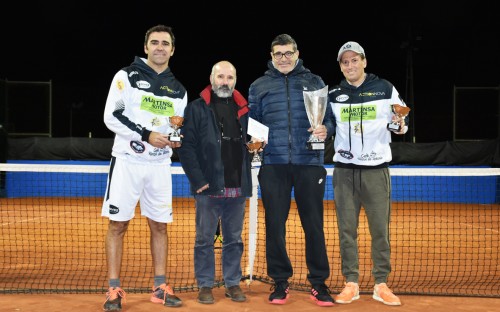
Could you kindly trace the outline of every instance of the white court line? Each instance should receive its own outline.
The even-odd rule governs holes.
[[[466,227],[479,230],[488,232],[488,231],[493,233],[498,234],[500,231],[490,228],[485,228],[472,225],[474,224],[460,222],[459,225],[462,225]],[[449,219],[445,218],[436,217],[438,220],[449,221]]]
[[[488,232],[491,232],[496,234],[500,233],[500,231],[492,228],[479,227],[469,223],[467,223],[461,222],[457,224],[474,229],[481,230]],[[425,214],[418,214],[418,216],[426,216],[430,218],[434,218],[437,221],[442,221],[449,222],[454,221],[454,220],[447,218],[438,217],[434,216],[430,216]],[[393,222],[392,220],[391,223]]]
[[[31,222],[32,221],[43,219],[48,219],[48,217],[56,216],[64,214],[68,214],[72,212],[62,212],[64,213],[60,213],[52,214],[46,217],[41,217],[33,218],[18,220],[11,222],[1,223],[0,226],[10,225],[14,224]]]

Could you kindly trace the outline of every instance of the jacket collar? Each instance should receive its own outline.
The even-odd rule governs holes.
[[[248,112],[249,110],[247,101],[241,93],[235,89],[233,91],[233,95],[232,95],[235,102],[239,108],[238,111],[238,118],[239,118]],[[200,94],[201,97],[205,102],[208,106],[210,104],[212,87],[211,85],[208,85]]]

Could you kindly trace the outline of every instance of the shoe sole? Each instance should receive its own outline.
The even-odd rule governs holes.
[[[163,305],[167,307],[178,307],[182,305],[182,301],[178,298],[176,296],[174,300],[171,296],[170,299],[167,294],[167,297]]]
[[[150,299],[151,302],[155,303],[159,303],[163,304],[164,300],[163,302],[163,299],[158,298],[154,296],[153,295]]]
[[[163,303],[163,299],[158,298],[154,297],[151,297],[151,302],[154,303]]]
[[[360,296],[358,295],[356,296],[355,296],[349,301],[346,300],[342,300],[335,298],[335,303],[344,304],[348,304],[353,302],[351,301],[354,301],[360,299]]]
[[[234,298],[231,296],[227,294],[225,294],[225,297],[232,300],[232,301],[237,302],[244,302],[248,299],[246,298]]]
[[[159,304],[163,304],[164,306],[171,307],[177,307],[182,305],[182,302],[174,303],[175,304],[169,303],[164,303],[163,299],[158,298],[154,296],[153,295],[150,299],[151,302]]]
[[[164,306],[169,307],[180,307],[182,304],[182,302],[178,302],[180,303],[170,304],[164,304]]]
[[[288,293],[284,299],[274,299],[269,301],[270,304],[274,304],[281,305],[285,304],[286,302],[289,298],[289,294]]]
[[[213,301],[207,301],[197,300],[198,303],[205,304],[213,304],[214,303],[214,299]]]
[[[371,297],[375,300],[381,302],[386,305],[393,306],[400,306],[401,304],[401,302],[390,302],[384,301],[381,297],[377,296],[375,294]]]
[[[317,298],[312,295],[310,297],[311,301],[312,300],[319,306],[326,307],[330,306],[334,306],[334,303],[329,301],[321,301],[317,299]]]

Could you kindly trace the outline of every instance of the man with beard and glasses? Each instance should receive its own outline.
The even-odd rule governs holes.
[[[210,78],[210,84],[200,93],[200,97],[187,105],[184,113],[183,144],[178,150],[179,159],[190,183],[191,192],[194,196],[196,208],[196,234],[194,250],[194,259],[195,275],[199,291],[197,302],[204,304],[214,304],[212,290],[215,280],[215,267],[214,238],[220,221],[222,237],[222,269],[225,286],[225,296],[236,302],[245,302],[246,297],[239,285],[242,277],[241,260],[243,252],[242,230],[247,197],[251,197],[252,191],[250,153],[246,150],[247,137],[248,111],[247,100],[235,89],[236,79],[236,69],[229,61],[220,61],[213,66]]]

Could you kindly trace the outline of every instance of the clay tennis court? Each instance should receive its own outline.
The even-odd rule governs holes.
[[[237,303],[223,297],[225,291],[221,288],[214,289],[215,303],[211,305],[203,305],[196,302],[197,291],[177,294],[183,301],[183,306],[176,308],[169,308],[149,302],[149,294],[127,294],[127,302],[123,307],[122,311],[139,312],[166,311],[201,311],[232,312],[264,312],[271,311],[282,312],[334,311],[355,311],[388,312],[400,311],[411,312],[459,312],[463,311],[486,312],[500,312],[500,298],[454,297],[407,295],[399,295],[403,305],[397,307],[384,305],[374,300],[367,294],[362,294],[360,299],[344,306],[339,304],[328,308],[319,307],[312,302],[306,292],[291,291],[291,296],[286,305],[279,306],[267,303],[269,292],[269,285],[256,281],[248,288],[242,284],[248,300],[243,303]],[[102,305],[104,301],[104,295],[91,294],[15,294],[7,295],[1,294],[0,299],[0,311],[11,312],[33,312],[37,311],[58,312],[95,312],[102,311]]]
[[[104,240],[108,220],[100,216],[101,197],[91,198],[22,198],[0,199],[1,227],[0,254],[4,264],[0,271],[0,311],[101,311],[107,285]],[[449,311],[450,307],[455,311],[500,311],[499,287],[499,204],[488,205],[429,203],[396,203],[393,207],[391,227],[393,271],[388,284],[402,299],[404,311]],[[215,288],[216,304],[202,305],[196,302],[197,289],[194,277],[192,254],[194,242],[194,202],[189,198],[175,198],[175,222],[169,225],[168,279],[185,305],[175,310],[236,311],[307,311],[320,308],[309,299],[303,251],[303,235],[295,206],[292,205],[288,225],[287,245],[295,271],[291,281],[293,290],[290,301],[284,306],[270,305],[267,301],[270,285],[266,273],[264,237],[263,209],[259,200],[255,258],[251,284],[247,278],[241,285],[249,297],[246,303],[236,303],[224,298],[223,287]],[[136,218],[132,221],[126,239],[121,283],[128,295],[123,311],[149,311],[168,308],[148,302],[152,271],[148,246],[149,238],[146,221],[137,210]],[[371,269],[369,236],[362,212],[360,228],[360,278],[361,299],[349,305],[335,305],[347,312],[367,308],[373,311],[385,311],[398,308],[386,306],[371,299],[372,281],[369,273]],[[343,280],[340,274],[340,261],[333,201],[325,201],[325,229],[332,274],[328,284],[335,294],[342,289]],[[246,254],[242,263],[245,277],[249,274],[249,260]],[[245,222],[244,241],[248,250],[248,222]],[[215,239],[217,257],[220,261],[220,242]],[[220,266],[217,281],[221,283]]]

